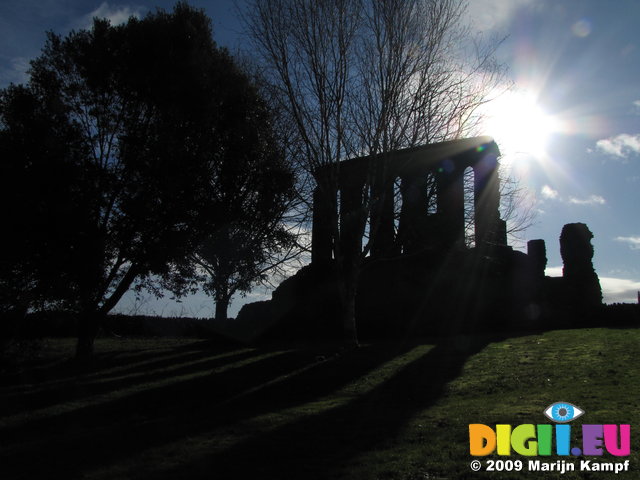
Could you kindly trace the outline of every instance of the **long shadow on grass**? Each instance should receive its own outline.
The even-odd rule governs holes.
[[[328,478],[333,470],[360,454],[392,441],[396,436],[418,412],[434,404],[441,395],[446,384],[457,377],[467,359],[484,348],[491,339],[485,338],[462,346],[454,339],[441,343],[422,356],[405,367],[389,380],[366,394],[344,405],[300,420],[264,434],[253,437],[218,454],[206,455],[174,469],[139,474],[136,478],[163,479],[236,478],[323,479]]]
[[[256,352],[251,355],[228,356],[216,366],[229,368],[224,371],[216,373],[209,368],[201,368],[201,364],[192,364],[190,369],[181,369],[180,375],[166,374],[163,384],[156,386],[142,383],[134,385],[131,391],[116,389],[111,391],[112,398],[88,399],[88,403],[83,405],[80,398],[79,405],[74,409],[26,420],[19,425],[2,429],[19,440],[23,436],[28,437],[31,430],[40,431],[63,430],[70,425],[81,425],[85,427],[101,428],[132,415],[138,420],[143,419],[172,417],[199,407],[206,401],[210,405],[223,398],[261,382],[270,375],[297,367],[300,360],[291,352]],[[241,366],[232,366],[235,360],[243,362]]]
[[[82,471],[106,464],[115,464],[144,450],[208,432],[222,425],[230,425],[245,418],[304,403],[329,394],[402,353],[398,348],[378,347],[360,348],[335,360],[319,362],[315,355],[292,352],[274,352],[269,356],[258,361],[211,375],[196,369],[193,373],[205,373],[195,378],[184,380],[179,378],[165,386],[148,389],[110,401],[26,423],[15,428],[5,428],[0,434],[3,438],[12,438],[0,460],[3,469],[14,472],[22,471],[27,479],[42,474],[64,474],[65,479],[80,476]],[[38,463],[32,461],[37,451]]]
[[[185,354],[167,359],[149,362],[138,366],[105,374],[95,375],[85,379],[81,378],[70,379],[36,391],[11,393],[5,396],[5,406],[0,414],[3,417],[27,410],[43,408],[64,403],[71,400],[76,401],[92,396],[130,388],[147,383],[190,374],[199,370],[211,370],[233,362],[249,359],[257,354],[253,351],[243,351],[239,353],[229,355],[200,352]],[[161,369],[171,367],[170,373]],[[152,370],[154,373],[144,373]]]
[[[185,360],[203,358],[212,355],[212,351],[223,352],[239,348],[237,344],[229,342],[225,344],[215,341],[204,340],[179,346],[149,349],[120,350],[115,352],[96,353],[90,364],[83,363],[79,364],[72,359],[63,362],[57,361],[33,366],[24,372],[6,374],[0,377],[0,386],[20,389],[23,384],[40,384],[45,383],[51,385],[68,382],[74,382],[80,377],[92,376],[96,374],[103,378],[144,371],[148,371],[151,367],[158,368],[175,364],[177,356],[183,356]],[[105,372],[114,368],[115,372]]]

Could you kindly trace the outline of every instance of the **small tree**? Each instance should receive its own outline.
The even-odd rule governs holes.
[[[209,234],[191,257],[196,271],[200,270],[204,274],[201,279],[206,292],[212,295],[215,301],[215,320],[226,320],[228,307],[232,297],[237,293],[246,293],[258,282],[266,280],[267,275],[297,254],[296,237],[282,221],[293,200],[293,173],[287,164],[274,138],[251,139],[253,135],[270,135],[267,111],[261,106],[262,115],[255,115],[245,138],[246,159],[243,163],[245,170],[236,172],[227,200],[236,212],[229,219]],[[253,145],[255,149],[249,150],[248,145]]]
[[[255,47],[281,107],[287,112],[295,125],[299,160],[317,187],[317,195],[324,198],[333,231],[333,256],[336,261],[343,325],[348,342],[358,343],[355,321],[355,297],[360,265],[370,246],[366,245],[356,251],[342,249],[344,236],[363,237],[368,216],[372,232],[377,228],[385,205],[384,188],[391,180],[385,166],[395,150],[460,137],[470,132],[477,124],[476,109],[487,100],[487,94],[502,81],[503,70],[493,59],[496,43],[487,45],[477,42],[462,24],[465,2],[456,0],[429,1],[425,0],[251,0],[245,12],[245,19]],[[340,218],[336,204],[340,162],[346,158],[370,155],[381,158],[375,171],[369,171],[361,193],[362,209],[348,218]]]
[[[237,221],[227,225],[209,237],[199,249],[194,257],[194,263],[205,272],[203,280],[204,290],[213,296],[215,303],[215,320],[227,320],[227,311],[232,298],[237,292],[246,293],[258,283],[267,279],[268,273],[284,260],[276,255],[283,250],[291,251],[295,237],[281,225],[274,225],[264,228],[252,222],[249,224]]]
[[[170,13],[159,11],[141,20],[131,18],[125,25],[111,26],[107,20],[95,20],[92,29],[73,32],[63,38],[50,32],[41,56],[31,63],[29,94],[47,115],[55,113],[50,122],[67,126],[72,138],[60,158],[64,166],[74,172],[73,178],[54,176],[55,180],[70,188],[72,209],[65,213],[64,234],[72,240],[62,279],[66,283],[65,306],[79,314],[78,356],[89,355],[102,318],[133,284],[157,290],[157,277],[171,278],[175,288],[187,286],[188,259],[207,235],[233,218],[242,207],[241,185],[236,185],[236,173],[244,171],[254,150],[247,132],[256,125],[256,91],[225,50],[219,49],[212,39],[210,20],[201,12],[181,3]],[[3,133],[27,142],[32,132],[15,125],[3,125]],[[46,164],[52,152],[44,148],[34,153],[41,165]],[[47,213],[55,213],[58,198],[48,198]],[[19,212],[28,218],[34,214],[28,205]],[[18,161],[31,161],[23,155]]]

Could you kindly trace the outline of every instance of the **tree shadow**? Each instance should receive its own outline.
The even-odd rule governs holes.
[[[329,394],[401,354],[408,346],[402,347],[385,345],[366,347],[319,359],[315,352],[259,351],[265,357],[249,363],[217,373],[193,367],[194,378],[172,382],[165,386],[143,390],[120,398],[25,422],[15,426],[2,428],[4,437],[14,439],[2,455],[2,468],[28,477],[43,474],[64,473],[66,479],[81,475],[83,470],[106,464],[115,464],[141,451],[204,433],[254,416],[305,403]],[[38,463],[31,461],[37,450],[39,459]]]
[[[96,374],[104,378],[109,375],[118,376],[139,371],[148,371],[150,367],[157,368],[174,365],[179,356],[183,356],[185,361],[212,356],[212,351],[220,353],[239,349],[239,345],[229,343],[221,346],[219,342],[204,340],[179,346],[143,349],[120,350],[116,352],[97,352],[90,362],[79,362],[73,359],[38,362],[23,371],[7,373],[0,377],[0,387],[7,387],[15,386],[19,388],[25,384],[50,384],[67,381],[75,381],[80,377],[84,377]],[[118,370],[111,373],[106,370]],[[131,367],[123,369],[127,364]],[[150,361],[155,362],[152,366]]]
[[[328,478],[333,469],[364,452],[372,450],[394,438],[418,412],[433,405],[440,397],[446,384],[457,377],[468,358],[481,350],[489,343],[498,339],[485,336],[463,344],[457,343],[458,337],[442,342],[421,357],[406,366],[391,379],[345,405],[314,415],[306,417],[297,422],[251,438],[219,453],[197,459],[173,469],[140,475],[136,478],[297,478]]]

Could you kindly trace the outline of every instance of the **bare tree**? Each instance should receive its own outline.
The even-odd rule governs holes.
[[[510,239],[515,242],[522,242],[524,237],[524,232],[535,223],[536,215],[535,204],[532,199],[527,188],[521,184],[517,177],[504,175],[501,179],[500,185],[501,205],[501,216],[507,223],[507,234]]]
[[[391,202],[384,202],[391,182],[385,166],[395,150],[456,138],[469,134],[478,123],[477,108],[487,101],[488,93],[502,83],[504,71],[493,59],[497,42],[484,43],[463,25],[464,0],[251,0],[244,12],[244,18],[267,79],[281,108],[290,117],[295,129],[297,161],[314,182],[316,195],[324,199],[334,239],[333,248],[342,306],[343,327],[349,341],[357,343],[355,320],[355,296],[361,262],[373,246],[368,242],[360,248],[345,248],[355,242],[341,241],[346,237],[363,237],[368,217],[370,231],[379,228],[378,220]],[[369,171],[360,195],[362,208],[341,219],[336,203],[341,160],[362,155],[378,156],[377,167]]]

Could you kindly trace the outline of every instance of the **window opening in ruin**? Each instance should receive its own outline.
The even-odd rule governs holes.
[[[475,181],[474,169],[468,166],[464,171],[463,175],[464,195],[464,224],[465,228],[464,235],[465,246],[469,248],[475,247],[475,201],[474,197]]]

